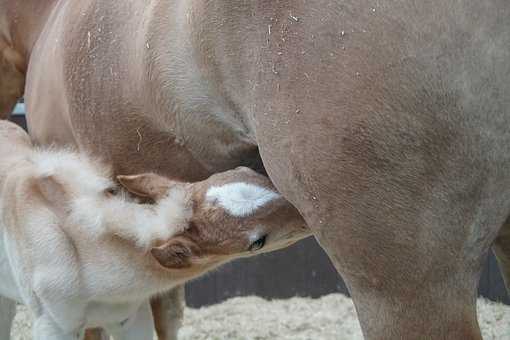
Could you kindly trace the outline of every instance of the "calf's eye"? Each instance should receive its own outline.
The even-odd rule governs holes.
[[[104,192],[107,197],[110,197],[118,195],[120,192],[119,188],[117,187],[111,187],[106,189],[105,188]]]
[[[264,246],[266,241],[267,235],[265,235],[260,238],[252,243],[249,247],[249,251],[256,251],[262,249]]]

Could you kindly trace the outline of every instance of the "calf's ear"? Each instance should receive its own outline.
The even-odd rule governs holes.
[[[193,260],[197,258],[200,254],[200,249],[196,243],[182,236],[178,236],[171,239],[166,243],[161,246],[157,247],[151,249],[151,254],[158,262],[162,266],[168,269],[184,269],[189,268],[193,265]]]
[[[149,198],[153,200],[157,200],[163,198],[167,194],[169,190],[176,182],[173,181],[165,177],[152,173],[142,173],[144,174],[130,175],[128,176],[120,175],[116,178],[123,187],[133,194],[145,198]]]
[[[71,196],[70,192],[67,191],[65,185],[59,180],[57,176],[53,175],[48,175],[35,178],[34,184],[34,188],[41,196],[46,202],[51,209],[57,212],[62,213],[65,211],[66,207],[70,200]]]

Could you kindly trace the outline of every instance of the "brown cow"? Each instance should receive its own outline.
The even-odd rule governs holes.
[[[510,212],[510,44],[510,3],[506,0],[394,0],[283,0],[209,1],[185,0],[118,1],[83,0],[78,2],[57,2],[31,54],[26,90],[31,134],[41,143],[72,143],[111,160],[118,171],[158,170],[168,175],[194,180],[224,169],[243,164],[259,167],[258,152],[276,188],[299,209],[350,288],[366,339],[481,339],[475,311],[476,291],[483,260],[500,232],[496,250],[506,276],[510,271],[510,223],[505,223]],[[172,170],[175,160],[188,165]]]

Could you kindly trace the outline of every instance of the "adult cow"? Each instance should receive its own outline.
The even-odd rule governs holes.
[[[20,55],[30,59],[26,89],[31,134],[41,143],[73,143],[113,162],[117,172],[155,171],[191,181],[240,164],[259,167],[259,152],[268,174],[280,191],[300,210],[350,288],[366,339],[481,339],[476,317],[476,291],[482,263],[493,241],[507,282],[510,276],[510,180],[510,3],[506,0],[242,0],[62,1],[45,1],[53,7],[34,48]]]

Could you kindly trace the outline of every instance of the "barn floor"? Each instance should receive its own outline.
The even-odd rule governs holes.
[[[286,300],[280,300],[268,301],[255,297],[234,298],[224,303],[201,309],[187,309],[185,315],[184,326],[181,330],[180,340],[272,340],[276,339],[289,340],[327,340],[332,339],[339,340],[362,340],[361,332],[355,316],[354,308],[350,299],[338,294],[333,294],[319,299],[297,298]],[[510,307],[481,299],[479,299],[479,319],[485,340],[510,339]],[[15,340],[30,340],[30,323],[29,316],[21,309],[17,316],[13,335]]]

